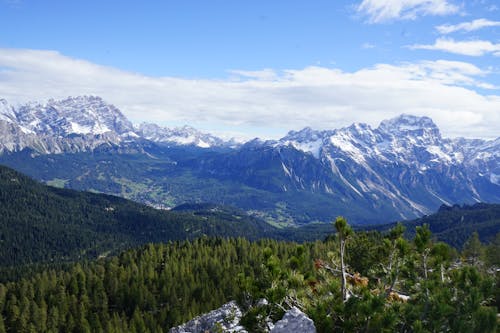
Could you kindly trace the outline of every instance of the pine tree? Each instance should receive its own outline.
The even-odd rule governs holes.
[[[466,242],[464,245],[463,252],[464,257],[474,266],[478,265],[483,254],[483,248],[478,234],[475,230],[470,237]]]
[[[399,222],[395,227],[390,230],[388,237],[384,241],[385,246],[390,249],[388,261],[388,264],[386,268],[387,283],[388,287],[386,290],[386,298],[389,298],[392,292],[398,281],[400,273],[401,267],[404,263],[405,258],[409,251],[409,245],[407,241],[403,238],[405,227]]]
[[[339,240],[339,246],[341,269],[341,289],[342,297],[343,301],[346,301],[348,297],[347,286],[347,277],[346,266],[344,261],[345,255],[346,244],[349,237],[353,232],[351,227],[347,223],[346,219],[339,216],[336,220],[334,224],[336,229]]]

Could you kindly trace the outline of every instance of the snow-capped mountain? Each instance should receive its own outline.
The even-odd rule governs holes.
[[[26,148],[30,148],[39,153],[55,153],[85,151],[92,150],[103,145],[118,145],[127,142],[143,139],[155,142],[166,142],[178,145],[192,145],[204,148],[225,145],[224,141],[211,135],[202,133],[191,127],[185,127],[172,130],[152,124],[142,124],[136,127],[124,116],[118,108],[103,101],[100,97],[92,96],[81,96],[58,100],[49,100],[46,104],[36,103],[30,103],[16,107],[9,105],[6,100],[0,100],[0,134],[3,138],[0,142],[0,151],[18,151]]]
[[[191,145],[203,148],[207,148],[220,146],[224,146],[226,143],[221,139],[210,134],[203,133],[190,126],[184,126],[180,128],[174,128],[172,129],[149,123],[142,123],[136,127],[136,133],[140,136],[148,140],[155,142],[179,145]]]
[[[92,96],[82,96],[73,98],[71,97],[60,101],[50,100],[45,104],[31,103],[21,106],[15,111],[18,124],[22,127],[33,133],[52,136],[65,137],[72,135],[100,135],[106,133],[112,132],[118,135],[122,135],[134,131],[133,126],[117,108],[112,105],[105,103],[101,98]]]
[[[500,138],[494,141],[442,138],[439,130],[430,118],[402,115],[396,118],[384,121],[376,128],[357,123],[345,128],[328,131],[317,131],[307,128],[300,131],[292,131],[278,141],[263,141],[255,140],[245,145],[236,153],[220,162],[213,159],[211,167],[204,163],[204,167],[210,175],[244,180],[244,184],[272,191],[321,193],[333,198],[332,205],[341,202],[344,209],[339,209],[340,213],[349,215],[349,207],[356,210],[372,210],[386,213],[392,211],[389,218],[411,218],[435,211],[442,204],[466,203],[483,201],[488,202],[500,202],[499,170],[500,164]],[[263,180],[258,176],[264,173],[274,178]]]

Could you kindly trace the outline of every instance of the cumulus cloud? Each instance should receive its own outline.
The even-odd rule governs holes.
[[[439,33],[443,34],[447,34],[459,31],[471,32],[474,31],[489,27],[493,27],[500,26],[500,21],[492,21],[487,19],[481,18],[482,19],[477,19],[470,22],[464,22],[454,25],[446,24],[437,26],[436,29]]]
[[[98,95],[118,107],[133,121],[159,122],[166,125],[184,123],[218,132],[239,133],[246,137],[253,136],[277,137],[289,130],[309,126],[319,129],[331,129],[349,125],[354,122],[366,122],[376,127],[381,120],[405,113],[432,117],[446,136],[495,137],[499,134],[500,114],[500,95],[481,95],[475,88],[496,88],[483,81],[489,73],[469,63],[439,60],[395,65],[383,64],[350,72],[332,68],[314,67],[281,71],[266,70],[260,71],[231,71],[227,80],[193,80],[170,77],[151,77],[119,70],[68,57],[52,51],[13,49],[0,49],[0,97],[14,103],[87,94]]]
[[[461,8],[447,0],[363,0],[356,8],[357,12],[367,17],[369,23],[379,23],[394,20],[413,20],[420,16],[435,15],[446,15],[458,13]]]
[[[496,44],[489,41],[481,40],[459,41],[455,41],[454,39],[444,38],[438,38],[434,44],[414,44],[408,48],[415,49],[436,50],[441,51],[463,55],[472,56],[482,56],[486,54],[492,54],[496,56],[500,56],[500,44]]]

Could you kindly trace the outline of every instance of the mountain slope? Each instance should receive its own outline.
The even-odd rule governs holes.
[[[0,260],[2,266],[17,265],[33,262],[39,262],[73,260],[80,258],[91,258],[149,242],[165,242],[171,240],[194,238],[205,234],[223,236],[244,236],[251,239],[267,237],[274,234],[274,228],[265,223],[234,212],[229,213],[223,210],[212,212],[210,216],[188,212],[170,212],[158,210],[133,202],[113,196],[55,188],[43,185],[11,169],[0,166]]]

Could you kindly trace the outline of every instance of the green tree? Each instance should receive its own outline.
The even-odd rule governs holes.
[[[428,261],[430,252],[432,247],[431,238],[431,232],[427,223],[422,226],[416,226],[416,233],[414,243],[418,253],[420,254],[421,258],[424,279],[426,280],[428,279]]]
[[[399,222],[395,227],[391,229],[388,236],[384,241],[385,248],[389,249],[388,263],[386,269],[386,299],[390,296],[398,282],[401,271],[401,266],[403,265],[410,248],[407,240],[403,238],[405,227]]]
[[[343,301],[346,301],[348,297],[347,290],[347,275],[345,261],[345,254],[346,244],[348,239],[353,233],[352,228],[348,225],[347,220],[343,217],[339,216],[335,221],[334,225],[337,232],[339,243],[340,260],[341,268],[341,289],[342,297]]]
[[[431,253],[435,263],[435,265],[439,267],[440,279],[441,283],[445,283],[445,273],[447,266],[449,266],[451,260],[453,256],[453,250],[448,244],[441,242],[437,242],[433,247]]]
[[[483,252],[483,247],[478,234],[475,230],[470,237],[466,242],[464,246],[462,254],[473,266],[477,266],[480,262],[480,258],[482,257],[484,250]]]
[[[486,247],[485,252],[485,256],[486,262],[489,267],[500,267],[500,233],[497,233],[495,237],[491,243]]]

